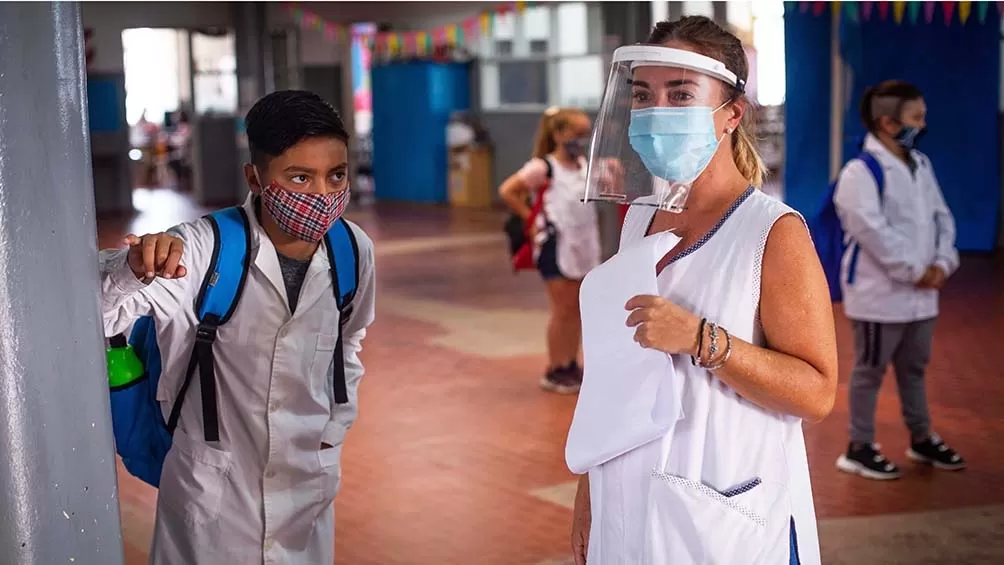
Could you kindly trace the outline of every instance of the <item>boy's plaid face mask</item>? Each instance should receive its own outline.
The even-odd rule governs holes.
[[[333,224],[343,213],[349,201],[350,190],[347,186],[342,192],[323,194],[294,192],[284,189],[274,181],[264,189],[261,194],[263,205],[281,230],[298,239],[314,243],[319,242]]]

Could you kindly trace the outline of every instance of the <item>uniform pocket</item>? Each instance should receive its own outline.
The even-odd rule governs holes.
[[[313,359],[311,364],[310,373],[311,377],[319,375],[325,376],[333,361],[338,338],[338,336],[333,334],[325,334],[323,333],[318,335],[314,351]]]
[[[321,495],[325,499],[334,499],[340,488],[341,472],[340,461],[342,448],[341,444],[333,447],[322,449],[318,451],[318,457],[322,478],[320,482]]]
[[[666,565],[682,563],[710,565],[731,565],[750,562],[763,548],[767,519],[747,502],[752,498],[761,499],[765,485],[756,477],[724,491],[720,492],[702,483],[682,477],[657,472],[652,475],[650,498],[650,524],[647,565]]]
[[[232,458],[230,453],[213,448],[189,437],[179,430],[175,430],[172,446],[165,460],[158,496],[158,503],[163,505],[192,525],[204,526],[215,522],[219,517],[223,493],[228,483],[232,465]]]

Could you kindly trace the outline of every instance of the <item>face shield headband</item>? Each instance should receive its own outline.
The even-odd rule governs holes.
[[[604,200],[630,204],[650,205],[674,212],[683,211],[692,185],[708,166],[728,131],[719,136],[714,123],[714,114],[734,101],[732,97],[722,102],[722,81],[742,92],[746,85],[719,61],[693,52],[657,46],[630,46],[615,51],[611,72],[591,145],[586,200]]]

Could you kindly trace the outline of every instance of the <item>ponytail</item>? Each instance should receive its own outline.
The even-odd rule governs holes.
[[[545,111],[539,123],[534,142],[532,157],[542,159],[557,149],[557,145],[554,139],[554,133],[562,130],[567,127],[572,118],[581,115],[586,115],[581,110],[552,106]]]
[[[733,159],[738,170],[754,187],[758,188],[762,186],[767,173],[767,168],[757,149],[752,125],[753,119],[753,108],[748,106],[737,128],[732,134],[732,151]]]

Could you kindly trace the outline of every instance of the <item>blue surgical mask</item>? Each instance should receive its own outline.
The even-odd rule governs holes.
[[[925,132],[926,129],[903,125],[899,133],[895,136],[895,140],[900,146],[909,151],[915,148],[919,140]]]
[[[707,107],[656,107],[632,110],[628,132],[630,144],[651,174],[666,181],[691,182],[700,175],[714,156],[720,141],[716,134],[713,115],[718,110]]]

